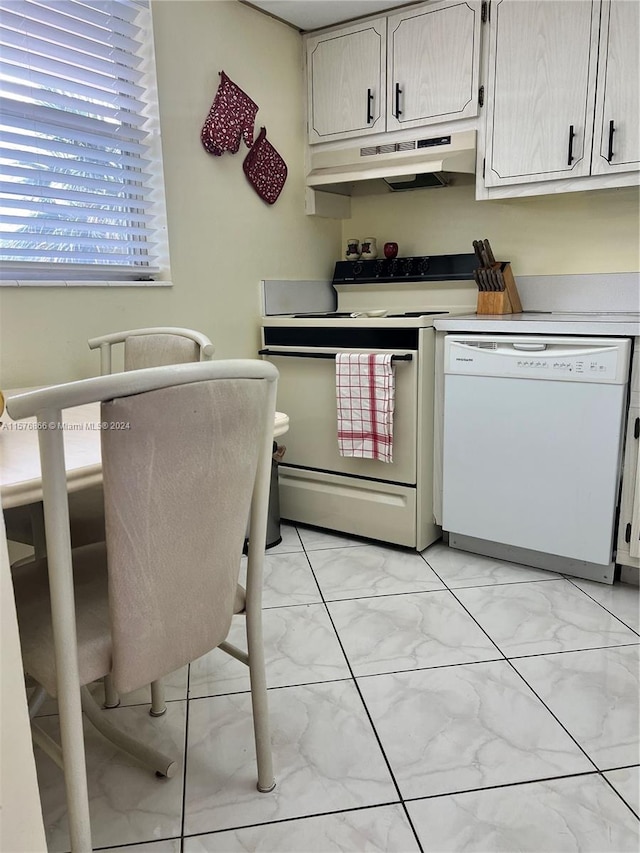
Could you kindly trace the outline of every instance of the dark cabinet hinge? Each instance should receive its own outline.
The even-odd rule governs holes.
[[[490,18],[490,10],[489,8],[490,4],[487,0],[483,0],[481,7],[481,22],[486,23]]]
[[[631,533],[632,527],[631,523],[626,524],[625,535],[625,541],[626,543],[630,543],[631,539]]]
[[[637,439],[640,437],[640,418],[636,418],[635,420],[634,429],[634,438]]]
[[[480,107],[483,107],[484,103],[484,86],[480,86],[478,94],[478,102]]]

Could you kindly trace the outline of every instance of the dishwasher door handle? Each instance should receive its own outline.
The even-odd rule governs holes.
[[[543,351],[547,349],[547,345],[543,343],[513,343],[512,345],[515,350],[530,351]]]

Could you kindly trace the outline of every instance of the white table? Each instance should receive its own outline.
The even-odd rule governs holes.
[[[36,419],[32,418],[17,422],[13,421],[6,411],[0,417],[0,493],[2,508],[8,508],[35,503],[42,500],[41,474]],[[63,414],[64,423],[70,425],[64,431],[65,454],[68,490],[75,491],[101,483],[102,479],[101,455],[99,422],[100,418],[100,403],[93,403],[66,410]],[[286,414],[276,412],[274,424],[274,438],[282,435],[288,431],[289,419]],[[4,392],[5,399],[30,389],[16,389]]]

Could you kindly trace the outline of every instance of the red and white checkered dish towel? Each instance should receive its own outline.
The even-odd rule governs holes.
[[[341,456],[373,459],[392,463],[393,437],[393,419],[395,395],[395,385],[391,354],[355,353],[337,353],[336,358],[336,383],[339,451]]]

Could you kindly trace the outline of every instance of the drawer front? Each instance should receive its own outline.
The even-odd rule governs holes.
[[[416,492],[412,487],[357,479],[319,472],[296,469],[282,464],[279,468],[279,486],[280,508],[282,518],[290,521],[307,524],[413,548],[424,547],[426,543],[417,543],[416,518]]]

